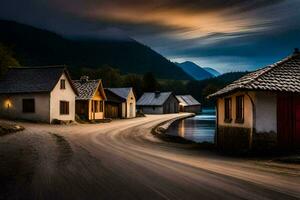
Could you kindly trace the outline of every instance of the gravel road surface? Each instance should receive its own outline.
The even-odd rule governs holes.
[[[137,199],[170,199],[174,200],[195,199],[300,199],[300,165],[275,163],[270,161],[245,158],[237,158],[224,156],[211,152],[197,149],[193,144],[181,144],[162,141],[151,134],[152,128],[163,122],[186,114],[170,114],[168,115],[148,115],[147,117],[114,121],[110,123],[95,124],[55,125],[21,123],[26,129],[24,131],[9,135],[0,138],[0,174],[1,180],[0,199]]]

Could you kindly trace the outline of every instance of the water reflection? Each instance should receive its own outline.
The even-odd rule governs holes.
[[[215,129],[215,122],[216,118],[214,109],[203,109],[202,113],[194,117],[183,120],[176,122],[172,125],[171,126],[167,132],[167,134],[179,136],[186,138],[186,139],[191,140],[197,142],[208,142],[213,143],[214,141]]]

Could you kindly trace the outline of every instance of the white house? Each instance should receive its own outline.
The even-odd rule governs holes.
[[[209,98],[215,97],[217,100],[217,124],[216,143],[219,148],[224,149],[262,149],[274,147],[289,148],[300,148],[300,54],[297,48],[292,55],[278,62],[248,74],[217,92],[209,96]]]
[[[0,81],[0,116],[3,117],[13,119],[22,119],[50,123],[54,120],[71,121],[75,120],[75,98],[77,94],[77,91],[73,85],[67,70],[64,66],[48,66],[46,67],[26,67],[10,68],[8,71]]]

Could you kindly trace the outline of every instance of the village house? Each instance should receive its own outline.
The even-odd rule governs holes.
[[[174,113],[178,113],[179,111],[179,102],[175,96],[172,92],[161,92],[157,91],[157,92],[144,93],[137,102],[137,107],[139,110],[145,114],[161,114]]]
[[[33,121],[37,121],[49,123],[53,122],[54,120],[69,121],[75,120],[75,96],[77,95],[77,91],[73,85],[67,70],[64,66],[53,66],[49,67],[28,67],[10,68],[8,71],[0,81],[0,116],[3,117],[13,119],[23,119]]]
[[[217,122],[216,143],[219,148],[224,149],[260,149],[271,148],[275,146],[283,148],[300,148],[300,54],[297,48],[294,54],[274,64],[253,72],[243,77],[227,86],[223,89],[209,96],[209,98],[216,97],[217,101]]]
[[[73,83],[76,88],[78,92],[78,96],[76,98],[76,114],[81,118],[79,119],[88,120],[100,120],[105,118],[104,112],[106,96],[104,90],[101,80],[89,80],[89,76],[83,76],[78,80],[73,80]]]
[[[176,95],[176,97],[179,102],[179,108],[180,112],[185,112],[196,113],[196,114],[200,112],[201,110],[201,105],[193,96],[189,95]]]
[[[106,88],[105,91],[107,98],[107,100],[105,106],[105,114],[106,118],[132,118],[136,117],[136,99],[132,88],[130,87],[128,88]]]

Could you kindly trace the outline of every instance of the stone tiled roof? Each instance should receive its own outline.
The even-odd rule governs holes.
[[[144,93],[137,102],[137,105],[140,106],[159,106],[163,105],[166,101],[172,94],[172,92],[163,92],[157,93],[154,92],[150,93]]]
[[[42,67],[18,67],[10,68],[0,81],[0,94],[23,93],[51,92],[57,83],[62,74],[65,73],[75,93],[77,93],[76,89],[72,84],[70,77],[67,71],[65,66],[44,66]]]
[[[228,85],[224,88],[213,94],[208,96],[208,98],[217,96],[221,96],[238,90],[259,90],[266,91],[287,92],[300,93],[300,52],[295,52],[294,54],[274,64],[255,71],[251,73],[246,75],[239,79]]]
[[[195,98],[190,95],[176,95],[176,97],[181,104],[181,105],[186,106],[191,106],[200,105],[200,104]]]
[[[77,95],[76,100],[88,100],[93,98],[98,87],[101,86],[102,86],[101,81],[102,80],[73,80],[73,83],[76,88],[78,92],[78,97]]]
[[[108,90],[112,92],[118,96],[121,97],[126,100],[129,94],[132,89],[131,87],[127,88],[105,88]]]

